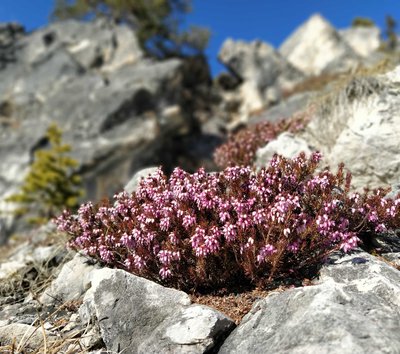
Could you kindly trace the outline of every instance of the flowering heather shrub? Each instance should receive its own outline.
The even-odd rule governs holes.
[[[239,131],[228,138],[228,141],[216,149],[214,153],[214,161],[219,167],[224,168],[230,166],[249,166],[253,164],[257,150],[265,145],[270,141],[276,138],[281,132],[288,131],[294,133],[303,129],[307,121],[306,116],[302,115],[288,120],[283,120],[275,123],[269,122],[262,122],[246,128]]]
[[[333,174],[327,170],[315,174],[321,155],[315,152],[308,160],[303,153],[295,159],[286,159],[276,155],[268,167],[256,173],[247,167],[228,167],[221,173],[208,174],[202,169],[190,175],[177,167],[168,180],[161,170],[142,181],[137,191],[131,195],[123,193],[116,196],[116,202],[112,205],[106,202],[96,207],[90,203],[82,205],[76,217],[66,212],[57,219],[59,229],[71,235],[71,247],[99,260],[106,265],[118,267],[164,284],[186,290],[226,287],[233,285],[262,285],[285,276],[296,277],[301,276],[301,271],[319,263],[333,250],[342,249],[346,253],[358,245],[361,236],[371,232],[380,232],[400,227],[400,198],[384,200],[384,190],[363,194],[349,193],[351,174],[344,175],[344,167],[340,165],[337,173]]]

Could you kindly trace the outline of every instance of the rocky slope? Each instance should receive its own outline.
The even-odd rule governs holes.
[[[354,174],[354,188],[394,185],[392,197],[398,194],[400,162],[399,69],[376,68],[376,64],[387,55],[380,51],[379,28],[352,28],[338,31],[319,15],[314,15],[290,36],[279,49],[258,41],[250,42],[228,40],[221,49],[220,58],[230,72],[219,77],[211,89],[207,69],[201,61],[187,62],[178,59],[158,62],[145,58],[132,32],[124,27],[116,27],[100,21],[93,24],[72,22],[58,23],[27,35],[17,24],[0,26],[0,199],[16,190],[30,164],[33,152],[47,144],[42,138],[49,123],[55,121],[63,130],[84,175],[89,198],[98,198],[125,185],[133,174],[144,166],[162,163],[171,166],[182,162],[192,168],[208,159],[221,131],[266,120],[275,121],[306,111],[310,122],[299,134],[285,133],[259,150],[257,164],[263,167],[275,151],[288,157],[302,151],[321,150],[332,169],[342,160]],[[289,289],[259,294],[249,313],[235,322],[228,314],[234,305],[216,306],[217,302],[197,300],[183,292],[167,288],[120,270],[103,268],[81,255],[68,251],[52,225],[33,231],[0,251],[0,352],[101,353],[378,353],[400,353],[400,244],[399,233],[372,235],[374,246],[379,248],[381,256],[374,256],[360,249],[349,255],[337,253],[331,255],[317,277]],[[372,68],[365,76],[354,72],[341,77],[340,72],[359,65]],[[134,177],[125,188],[130,192],[135,190],[140,176],[148,175],[153,169],[145,169]],[[309,85],[316,78],[325,80],[323,85]],[[233,294],[236,304],[247,295]]]

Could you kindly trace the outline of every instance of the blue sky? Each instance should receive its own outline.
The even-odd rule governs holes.
[[[315,12],[319,12],[325,17],[337,28],[347,27],[355,16],[362,16],[371,18],[382,28],[384,24],[385,15],[390,14],[399,21],[399,32],[400,30],[400,11],[399,0],[193,0],[194,12],[187,17],[187,23],[202,25],[210,28],[213,35],[207,53],[214,74],[223,69],[217,60],[217,54],[224,40],[228,37],[247,40],[261,39],[277,46],[299,25]],[[53,5],[54,0],[0,0],[0,22],[17,21],[23,24],[29,31],[46,24]]]

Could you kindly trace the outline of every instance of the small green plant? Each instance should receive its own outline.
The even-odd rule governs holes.
[[[386,39],[386,49],[391,52],[395,51],[398,45],[398,41],[396,31],[397,23],[393,17],[389,15],[387,15],[385,19],[385,25],[386,27],[384,33],[385,31]]]
[[[374,21],[368,18],[361,17],[357,17],[353,19],[352,23],[352,27],[371,27],[375,26],[375,25]]]
[[[46,133],[46,135],[49,145],[48,149],[42,149],[35,151],[34,160],[21,188],[19,192],[8,197],[6,201],[17,203],[18,205],[14,212],[16,216],[23,216],[27,218],[29,223],[39,225],[45,223],[66,207],[74,209],[78,206],[78,202],[83,193],[81,186],[81,178],[76,173],[77,162],[67,154],[72,150],[70,146],[62,143],[62,131],[58,128],[56,124],[51,124]]]

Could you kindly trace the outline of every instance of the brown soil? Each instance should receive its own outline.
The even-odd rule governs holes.
[[[281,286],[273,290],[265,290],[256,288],[256,289],[246,291],[239,293],[235,293],[219,295],[191,295],[191,300],[195,303],[202,304],[213,308],[223,313],[232,319],[237,326],[241,322],[242,318],[250,311],[255,301],[265,298],[272,292],[282,292],[294,286]]]

